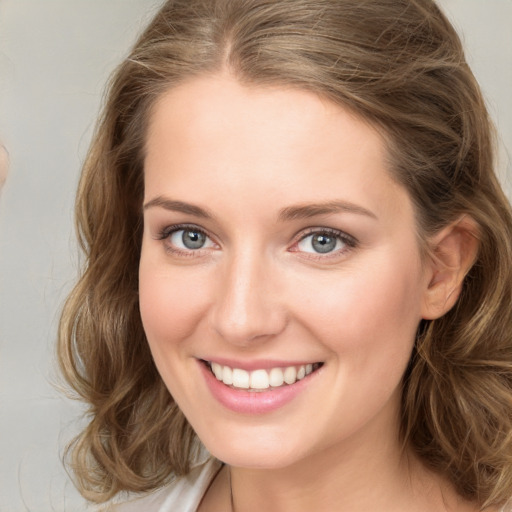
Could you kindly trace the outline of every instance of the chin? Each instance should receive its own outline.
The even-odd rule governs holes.
[[[235,435],[219,437],[209,434],[203,442],[204,446],[214,457],[231,466],[258,469],[278,469],[290,466],[307,455],[298,448],[305,443],[295,443],[289,436],[277,435],[267,432],[253,432],[243,435]],[[283,439],[287,439],[288,443],[283,443]]]

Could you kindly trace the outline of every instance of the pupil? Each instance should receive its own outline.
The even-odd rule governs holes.
[[[189,249],[198,249],[204,246],[205,240],[205,235],[199,232],[193,231],[184,231],[182,237],[182,241],[185,247]]]
[[[336,243],[336,238],[328,235],[322,234],[318,234],[313,237],[312,244],[315,251],[321,253],[326,253],[330,252],[335,249]]]

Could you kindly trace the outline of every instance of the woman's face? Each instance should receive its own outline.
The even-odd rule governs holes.
[[[143,324],[155,362],[167,387],[206,447],[222,461],[244,467],[284,467],[313,455],[366,448],[397,439],[401,379],[406,368],[424,306],[429,279],[421,264],[413,209],[407,192],[388,175],[383,140],[373,127],[343,109],[308,92],[293,89],[246,87],[225,75],[195,79],[168,91],[154,107],[148,132],[145,166],[144,232],[140,265],[140,305]]]

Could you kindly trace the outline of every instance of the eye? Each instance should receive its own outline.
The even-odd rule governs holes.
[[[309,234],[300,239],[297,244],[297,250],[307,253],[320,254],[327,254],[342,251],[347,248],[355,246],[355,241],[347,235],[341,232],[334,230],[325,230],[321,231],[316,231]]]
[[[161,235],[161,239],[165,240],[169,250],[173,250],[179,252],[187,252],[214,247],[213,241],[201,229],[191,226],[189,227],[176,227],[165,230]]]
[[[176,247],[182,249],[196,250],[197,249],[203,248],[207,240],[206,235],[200,231],[187,229],[182,229],[172,233],[169,238],[170,242]]]

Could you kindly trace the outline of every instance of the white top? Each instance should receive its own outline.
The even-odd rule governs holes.
[[[178,478],[174,480],[169,484],[156,491],[149,494],[120,504],[114,505],[107,510],[114,512],[196,512],[199,505],[210,484],[223,464],[214,458],[209,458],[206,462],[194,467],[187,475]]]

